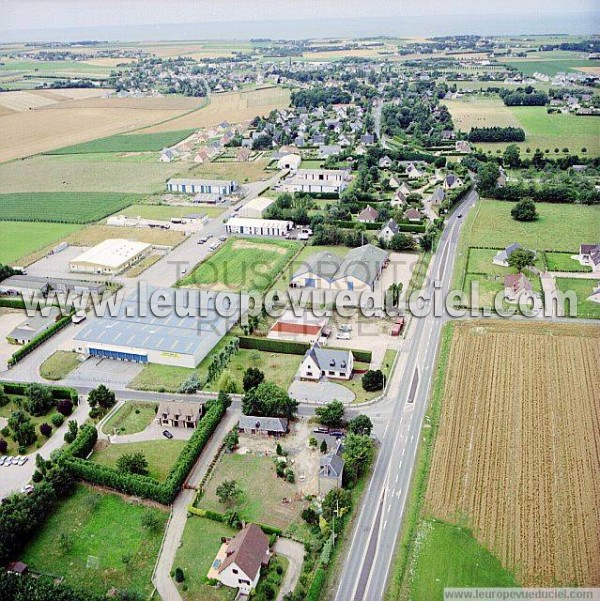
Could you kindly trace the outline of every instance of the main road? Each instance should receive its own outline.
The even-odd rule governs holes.
[[[351,540],[349,550],[335,597],[336,601],[379,601],[383,598],[387,580],[406,505],[422,426],[433,379],[437,352],[443,324],[448,320],[443,314],[437,318],[431,309],[424,317],[414,317],[402,350],[406,357],[398,389],[388,391],[388,399],[377,405],[389,418],[383,437],[371,480],[367,489]],[[460,230],[464,215],[473,207],[478,195],[472,190],[448,219],[430,266],[428,282],[423,290],[432,296],[437,285],[439,297],[444,298],[449,290]],[[431,308],[431,301],[425,301],[425,305]]]

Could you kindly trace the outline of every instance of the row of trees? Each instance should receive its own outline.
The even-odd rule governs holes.
[[[494,127],[473,127],[468,134],[468,140],[471,142],[525,142],[525,131],[521,128],[509,126],[505,127],[492,126]]]
[[[506,106],[545,106],[548,102],[548,96],[545,92],[539,91],[535,91],[532,87],[528,86],[527,88],[517,88],[516,90],[502,89],[500,92],[500,96],[503,100]]]

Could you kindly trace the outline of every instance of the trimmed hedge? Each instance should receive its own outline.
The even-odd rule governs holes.
[[[34,338],[28,343],[23,346],[12,355],[8,363],[12,366],[16,365],[18,362],[29,354],[44,342],[71,322],[71,315],[63,317],[49,328]]]
[[[273,339],[242,336],[239,339],[239,347],[245,349],[250,349],[268,352],[274,352],[283,354],[304,355],[310,347],[310,343],[298,342],[293,342]]]
[[[321,597],[322,590],[325,582],[326,576],[325,570],[321,566],[315,571],[315,575],[310,587],[305,598],[305,601],[319,601]]]
[[[45,388],[49,389],[52,395],[53,399],[58,400],[66,399],[72,401],[75,406],[78,402],[78,393],[74,389],[62,386],[48,385],[44,384]],[[30,383],[12,382],[3,382],[4,392],[7,394],[26,396]]]
[[[399,222],[398,225],[399,231],[413,233],[424,233],[426,230],[426,225],[421,223],[407,223]],[[339,227],[345,229],[353,229],[360,223],[356,221],[348,221],[338,220],[333,223]],[[384,223],[365,223],[366,229],[369,231],[379,230],[383,227]]]
[[[188,506],[187,511],[194,515],[218,522],[225,523],[226,521],[226,516],[218,512],[203,509],[192,506]],[[278,528],[271,526],[254,522],[253,522],[261,528],[265,534],[270,535],[274,534],[278,536],[282,536],[282,530]]]
[[[125,473],[121,473],[110,467],[100,465],[81,458],[89,453],[90,445],[93,449],[92,441],[97,434],[95,427],[91,426],[82,427],[76,439],[69,448],[63,457],[64,463],[73,475],[87,481],[114,489],[124,493],[150,499],[165,505],[172,503],[204,447],[219,424],[226,410],[224,404],[214,400],[193,434],[182,450],[177,460],[171,469],[164,483],[159,482],[151,477]]]
[[[10,298],[2,297],[0,300],[0,307],[14,308],[17,309],[26,309],[25,303],[22,298]]]

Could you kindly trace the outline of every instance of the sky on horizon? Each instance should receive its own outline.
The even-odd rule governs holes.
[[[0,10],[3,31],[25,31],[43,29],[189,23],[194,22],[209,22],[320,19],[345,19],[373,17],[430,16],[438,18],[444,15],[499,15],[565,13],[598,13],[597,0],[570,0],[568,4],[561,0],[418,0],[303,0],[67,0],[0,0]]]

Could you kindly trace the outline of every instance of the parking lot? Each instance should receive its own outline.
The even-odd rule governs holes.
[[[70,246],[60,252],[44,257],[27,267],[27,274],[30,275],[61,278],[68,277],[84,280],[97,280],[99,276],[92,274],[72,274],[69,270],[69,261],[77,257],[88,249],[88,247]]]
[[[119,385],[125,386],[134,378],[138,375],[143,368],[143,365],[135,363],[101,358],[89,358],[74,370],[67,378],[67,382],[75,382],[79,381],[104,383],[109,382],[114,386]]]

